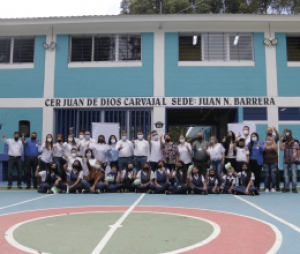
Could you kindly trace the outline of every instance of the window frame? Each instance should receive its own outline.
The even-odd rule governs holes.
[[[300,41],[300,34],[298,33],[286,33],[285,39],[286,41],[286,56],[287,66],[290,67],[300,67],[300,58],[296,61],[292,61],[288,59],[288,45],[287,41],[288,37],[298,37]],[[299,56],[300,54],[300,48],[299,50]]]

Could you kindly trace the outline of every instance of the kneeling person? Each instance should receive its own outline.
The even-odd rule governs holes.
[[[105,186],[104,181],[103,183],[105,173],[103,169],[102,168],[102,163],[101,161],[97,161],[95,165],[93,167],[90,163],[88,159],[86,162],[89,172],[87,176],[82,181],[82,193],[90,193],[88,192],[95,193],[100,193],[102,189],[103,190]]]

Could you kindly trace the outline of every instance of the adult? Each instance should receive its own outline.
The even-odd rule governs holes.
[[[31,187],[32,179],[33,181],[33,185],[34,189],[37,189],[37,177],[35,176],[35,172],[38,165],[38,145],[39,141],[37,139],[37,135],[36,131],[31,133],[31,137],[32,138],[25,140],[25,135],[26,134],[22,133],[22,141],[24,148],[24,152],[25,160],[24,164],[25,168],[26,180],[27,184],[26,189],[30,189]]]
[[[215,136],[211,136],[210,139],[210,144],[207,150],[206,150],[208,155],[210,156],[211,168],[215,171],[216,177],[218,181],[218,186],[220,186],[222,182],[221,176],[221,172],[222,173],[225,161],[225,149],[220,142],[219,144],[218,141],[216,137]]]
[[[88,167],[89,173],[81,182],[82,188],[82,193],[90,193],[88,192],[95,193],[99,193],[104,189],[105,185],[103,181],[105,173],[102,167],[101,166],[103,163],[101,161],[97,161],[95,165],[92,166],[89,161],[88,159],[87,162],[86,161]]]
[[[50,168],[50,163],[52,162],[53,152],[53,138],[51,134],[48,134],[47,133],[45,142],[44,142],[41,146],[39,142],[39,153],[41,153],[39,163],[39,169],[48,171]]]
[[[78,138],[75,138],[75,141],[77,145],[77,156],[82,158],[84,155],[83,150],[80,149],[81,145],[81,141],[84,140],[84,132],[85,131],[81,130],[79,132]]]
[[[297,188],[297,164],[299,159],[298,152],[299,148],[300,150],[299,143],[295,141],[292,135],[292,131],[285,128],[281,138],[282,144],[281,142],[280,149],[285,152],[284,153],[284,174],[285,184],[283,189],[282,190],[283,194],[290,191],[290,179],[289,172],[291,169],[292,173],[292,192],[294,193],[298,193]]]
[[[206,174],[207,166],[209,157],[208,156],[206,152],[206,151],[208,148],[209,143],[208,142],[204,140],[203,134],[202,132],[198,132],[197,134],[196,141],[193,142],[193,146],[194,158],[193,156],[194,165],[198,167],[199,169],[199,174],[205,176]]]
[[[135,141],[134,139],[132,140],[134,147],[134,161],[135,167],[137,171],[141,170],[143,166],[148,160],[150,152],[149,143],[144,138],[143,132],[140,130],[138,130],[137,133],[137,138]]]
[[[166,168],[167,168],[171,171],[175,170],[175,166],[178,162],[179,154],[177,145],[175,145],[172,141],[172,136],[169,132],[164,135],[164,139],[165,143],[164,144],[162,140],[163,136],[161,134],[160,139],[160,140],[163,157],[163,160]]]
[[[188,169],[192,162],[192,147],[190,143],[186,142],[186,139],[184,135],[180,135],[179,140],[180,144],[178,146],[179,156],[179,160],[183,161],[185,165],[186,169]]]
[[[77,145],[74,137],[72,134],[69,134],[67,140],[67,141],[62,144],[64,149],[64,152],[68,155],[70,155],[71,151],[73,148],[77,149]]]
[[[84,156],[85,152],[89,147],[90,144],[92,143],[96,144],[97,143],[96,140],[92,139],[91,137],[90,130],[89,132],[88,130],[84,132],[84,139],[80,141],[77,145],[77,155],[79,158],[80,156]],[[79,155],[79,156],[78,155],[78,151],[80,152]]]
[[[97,161],[94,156],[93,150],[89,148],[85,151],[85,156],[82,157],[82,164],[83,176],[84,178],[88,175],[90,171],[88,166],[87,163],[88,161],[90,165],[91,166],[95,166]],[[76,156],[80,158],[78,155]]]
[[[63,166],[66,162],[63,158],[64,149],[63,144],[63,135],[61,134],[57,134],[56,139],[56,143],[53,144],[53,159],[52,157],[53,162],[57,164],[58,168],[58,171],[61,178],[64,182],[66,179],[66,174],[64,170],[63,171]]]
[[[239,136],[238,134],[237,139],[241,138],[245,139],[246,144],[247,144],[252,141],[251,140],[250,130],[249,126],[243,126],[242,131],[242,136],[239,132]]]
[[[122,131],[121,134],[121,140],[117,142],[116,147],[119,153],[119,158],[118,163],[119,167],[118,170],[121,170],[126,169],[127,165],[133,162],[132,161],[132,160],[134,148],[133,143],[127,139],[127,135],[126,131]]]
[[[107,161],[107,147],[105,137],[104,135],[99,135],[97,144],[90,142],[88,146],[89,146],[90,149],[92,149],[95,155],[95,157],[97,161],[101,161],[102,163],[101,167],[105,170],[106,165]]]
[[[230,163],[234,169],[235,167],[236,169],[236,138],[234,132],[230,130],[230,131],[227,132],[227,136],[225,137],[224,138],[222,144],[225,149],[225,164]]]
[[[158,134],[156,130],[153,130],[149,136],[148,137],[148,141],[150,146],[150,150],[149,161],[151,169],[154,170],[157,168],[158,161],[162,159],[162,153],[161,146]]]
[[[276,189],[276,173],[278,165],[278,147],[273,137],[271,136],[267,136],[264,142],[264,146],[263,157],[264,161],[263,166],[264,170],[265,182],[265,192],[268,193],[270,189],[271,191],[272,192],[276,192],[275,187]],[[270,187],[270,175],[271,177],[271,190]]]
[[[8,145],[8,153],[9,157],[8,162],[8,184],[7,188],[11,190],[12,184],[13,173],[14,167],[16,167],[18,174],[18,180],[17,185],[19,189],[22,189],[21,181],[22,179],[22,162],[21,158],[23,150],[23,146],[22,141],[19,140],[19,134],[18,132],[14,132],[14,138],[12,139],[6,139],[5,133],[2,137],[2,141],[6,144]]]
[[[253,132],[251,135],[251,142],[248,143],[249,152],[250,158],[249,165],[255,177],[254,184],[258,192],[260,189],[260,176],[263,163],[263,159],[264,143],[260,141],[259,140],[259,136],[257,133]]]
[[[119,154],[117,149],[116,148],[116,144],[118,141],[115,135],[111,135],[109,138],[107,148],[107,159],[108,163],[110,166],[111,167],[115,166],[118,170],[118,164]]]

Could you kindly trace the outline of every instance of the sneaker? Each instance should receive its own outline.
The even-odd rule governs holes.
[[[79,194],[79,190],[77,188],[76,190],[76,194]]]
[[[12,187],[13,186],[9,185],[8,184],[7,189],[11,189]]]
[[[271,192],[274,193],[277,191],[273,188],[271,188]]]
[[[282,192],[285,193],[289,192],[291,190],[288,188],[282,188]]]
[[[85,194],[89,192],[88,190],[84,189],[82,189],[82,194]]]
[[[95,192],[96,194],[100,194],[101,193],[100,189],[96,189]]]
[[[46,194],[50,194],[52,192],[49,190],[47,190]]]
[[[55,186],[54,185],[51,189],[51,191],[54,195],[55,194],[59,193],[59,189]]]
[[[267,187],[265,190],[265,193],[269,193],[269,189]]]
[[[293,188],[292,191],[294,193],[298,193],[298,192],[297,188]]]
[[[66,193],[69,194],[70,193],[70,189],[68,185],[67,184],[67,188]]]

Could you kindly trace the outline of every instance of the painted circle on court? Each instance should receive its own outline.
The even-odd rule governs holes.
[[[281,234],[275,226],[260,220],[253,218],[224,212],[208,210],[180,208],[167,207],[137,206],[133,212],[141,212],[178,215],[197,218],[215,223],[220,229],[220,233],[215,237],[209,241],[192,248],[170,253],[232,253],[233,251],[237,253],[275,253],[280,247],[282,240]],[[4,237],[0,239],[0,247],[3,253],[29,253],[23,250],[15,248],[20,246],[16,241],[14,245],[9,244],[14,242],[12,235],[13,230],[26,221],[46,217],[53,216],[66,215],[76,213],[107,212],[124,212],[130,207],[126,206],[107,206],[105,207],[84,207],[64,208],[41,210],[36,210],[5,215],[0,215],[0,232]]]

